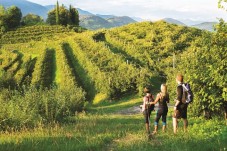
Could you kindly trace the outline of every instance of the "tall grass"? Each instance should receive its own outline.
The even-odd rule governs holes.
[[[68,90],[55,89],[45,90],[39,90],[30,88],[22,91],[2,90],[0,94],[0,102],[1,106],[0,113],[0,130],[9,131],[19,130],[25,128],[32,128],[36,127],[40,124],[44,124],[56,122],[64,120],[66,117],[75,115],[75,111],[82,111],[85,98],[82,92],[75,88]]]

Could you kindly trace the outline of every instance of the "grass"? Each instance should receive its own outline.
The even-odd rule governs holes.
[[[142,99],[137,96],[128,96],[117,102],[104,101],[98,102],[94,105],[88,107],[89,111],[81,113],[69,119],[70,122],[63,125],[56,124],[45,127],[41,126],[33,130],[29,130],[25,129],[19,132],[0,132],[0,151],[36,151],[63,150],[67,151],[92,150],[146,150],[174,150],[178,151],[197,150],[205,151],[210,150],[217,150],[221,151],[227,149],[227,129],[224,122],[219,119],[205,120],[201,118],[189,118],[189,128],[187,133],[184,133],[182,127],[182,122],[180,122],[179,128],[179,132],[176,136],[172,134],[171,109],[168,115],[168,123],[167,132],[163,133],[159,130],[158,134],[153,139],[148,142],[145,132],[143,117],[141,113],[133,115],[126,115],[116,114],[116,112],[140,104]],[[154,121],[155,113],[152,112],[151,121]]]
[[[142,104],[142,98],[138,97],[138,95],[131,95],[123,98],[117,101],[115,100],[111,100],[105,99],[103,95],[99,94],[100,99],[95,98],[96,100],[100,100],[102,101],[97,101],[90,106],[88,108],[89,112],[101,114],[112,114],[118,111],[132,107],[136,105],[138,105]]]

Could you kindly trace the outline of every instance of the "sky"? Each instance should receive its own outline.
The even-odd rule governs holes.
[[[68,5],[71,4],[76,7],[90,12],[94,14],[108,14],[120,16],[124,16],[139,17],[148,20],[158,20],[164,18],[171,18],[183,20],[204,21],[217,21],[217,18],[222,18],[227,20],[227,12],[223,10],[218,8],[218,0],[58,0],[60,4]],[[36,3],[43,5],[48,5],[55,4],[57,0],[27,0]]]

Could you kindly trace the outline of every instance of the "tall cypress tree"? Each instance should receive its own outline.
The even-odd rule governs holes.
[[[56,24],[59,25],[59,4],[57,0],[56,9]]]
[[[73,24],[73,18],[72,5],[70,5],[69,8],[69,24]]]
[[[75,11],[75,25],[79,26],[79,13],[77,9],[75,8],[74,7]]]
[[[79,14],[77,9],[72,7],[70,4],[69,9],[69,18],[70,22],[69,20],[70,24],[79,26]]]

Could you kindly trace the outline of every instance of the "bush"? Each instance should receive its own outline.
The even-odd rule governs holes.
[[[1,91],[0,96],[1,109],[0,110],[0,130],[18,130],[25,127],[28,128],[32,128],[38,126],[38,124],[46,124],[56,122],[62,122],[66,117],[75,115],[75,111],[82,111],[85,99],[84,94],[76,89],[77,88],[66,90],[57,89],[45,90],[39,90],[31,88],[22,91],[25,92],[14,91],[5,89]]]

